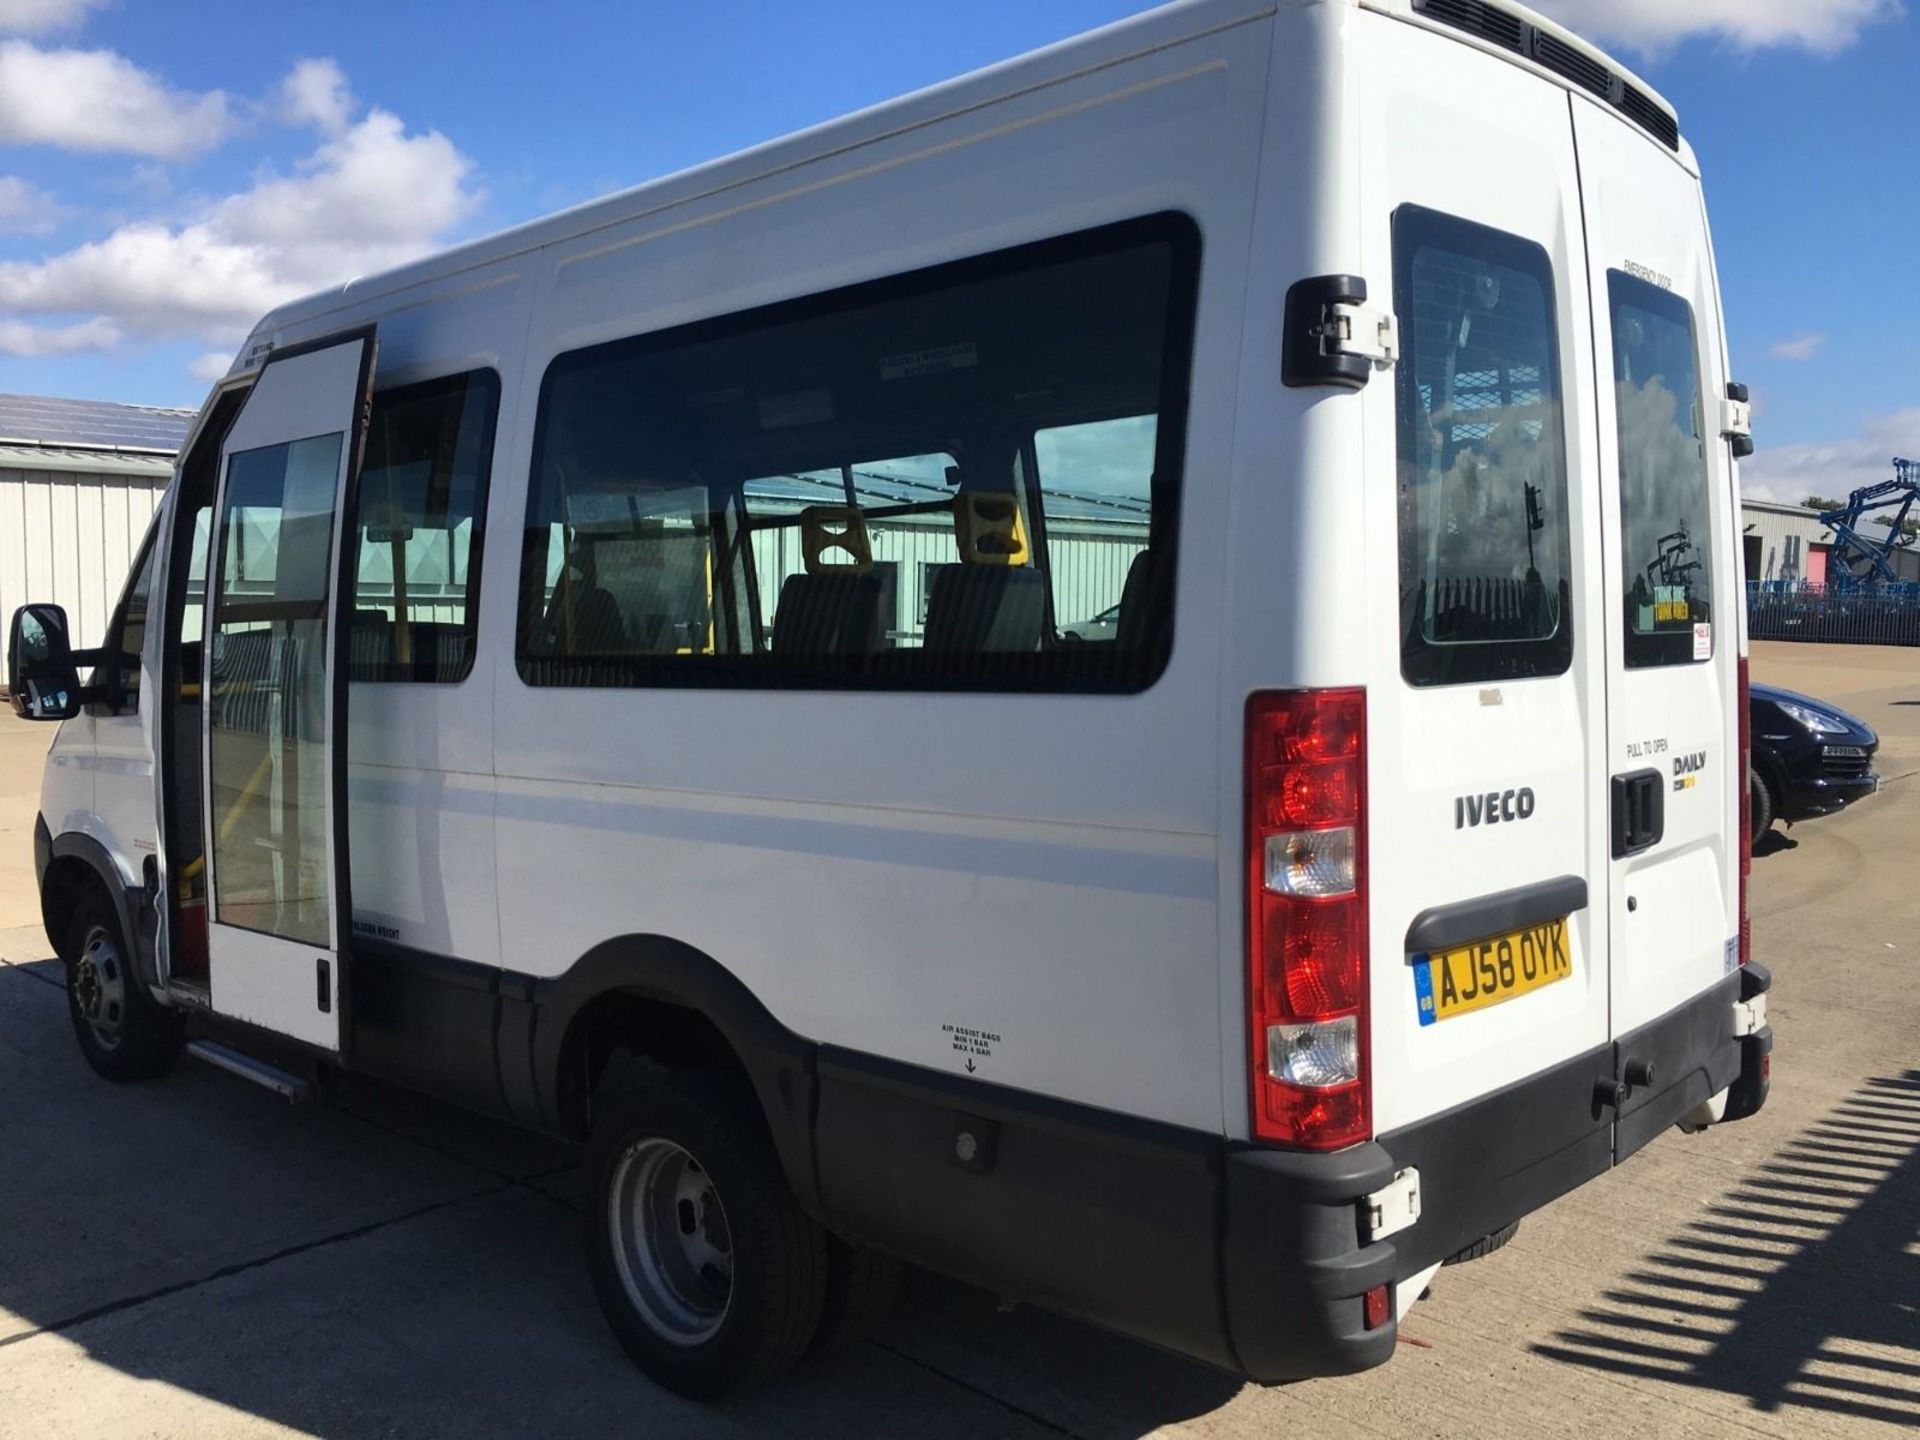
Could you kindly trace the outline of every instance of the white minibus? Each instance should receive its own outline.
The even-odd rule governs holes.
[[[1604,53],[1507,0],[1191,0],[682,174],[286,306],[263,318],[203,408],[104,645],[77,652],[56,606],[23,608],[10,636],[15,707],[58,720],[36,845],[47,932],[67,965],[75,1032],[95,1069],[116,1080],[156,1075],[182,1047],[291,1092],[346,1066],[588,1145],[588,1268],[612,1328],[648,1374],[701,1397],[764,1381],[875,1318],[905,1260],[1267,1382],[1366,1369],[1392,1356],[1398,1322],[1440,1264],[1498,1246],[1522,1218],[1660,1136],[1753,1114],[1768,1093],[1767,973],[1748,959],[1744,635],[1735,460],[1751,448],[1745,391],[1731,382],[1700,174],[1671,107]]]

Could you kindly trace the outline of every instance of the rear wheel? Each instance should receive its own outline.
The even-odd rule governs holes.
[[[167,1070],[179,1053],[183,1035],[180,1017],[154,1000],[138,976],[111,900],[95,887],[80,901],[69,928],[65,959],[70,1017],[78,1043],[90,1066],[103,1077],[118,1082],[152,1078]]]
[[[605,1317],[631,1358],[655,1381],[696,1399],[716,1399],[769,1382],[784,1374],[805,1352],[820,1319],[827,1267],[826,1236],[800,1209],[790,1193],[750,1091],[722,1080],[667,1073],[611,1107],[595,1127],[588,1166],[595,1183],[585,1231],[588,1268]]]
[[[1750,769],[1749,776],[1750,804],[1750,841],[1755,844],[1766,834],[1773,824],[1776,809],[1770,787],[1762,776],[1755,770]]]

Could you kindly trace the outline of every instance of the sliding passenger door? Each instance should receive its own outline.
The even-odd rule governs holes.
[[[1737,727],[1738,625],[1731,456],[1719,421],[1725,381],[1715,288],[1698,182],[1672,151],[1600,107],[1576,96],[1572,102],[1585,204],[1598,367],[1597,401],[1605,532],[1608,764],[1613,812],[1608,896],[1612,925],[1612,1014],[1624,1076],[1635,1085],[1620,1111],[1623,1155],[1672,1120],[1665,1112],[1630,1127],[1630,1116],[1684,1079],[1677,1068],[1699,1048],[1667,1054],[1643,1028],[1709,988],[1737,966],[1738,819],[1744,774],[1739,773]],[[1702,1099],[1728,1077],[1701,1081]]]
[[[1563,91],[1454,39],[1363,12],[1367,83],[1360,177],[1369,303],[1397,316],[1399,357],[1366,384],[1367,575],[1373,641],[1368,694],[1373,1083],[1377,1131],[1386,1135],[1507,1090],[1473,1146],[1416,1158],[1435,1196],[1487,1189],[1520,1207],[1548,1169],[1573,1181],[1608,1164],[1610,1120],[1592,1104],[1596,1082],[1610,1076],[1607,908],[1596,888],[1605,873],[1602,630],[1593,560],[1602,545],[1587,412],[1578,399],[1591,367],[1574,145]]]
[[[214,509],[201,653],[202,732],[199,800],[204,822],[209,1005],[214,1011],[331,1051],[341,1049],[348,906],[345,789],[344,579],[343,526],[360,461],[375,353],[375,334],[369,329],[271,357],[223,439]]]

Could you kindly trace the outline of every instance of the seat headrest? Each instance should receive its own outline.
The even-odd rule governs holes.
[[[1032,557],[1024,531],[1024,524],[1017,498],[1010,493],[990,491],[962,491],[954,500],[956,540],[961,561],[965,565],[1006,567],[1030,565]]]
[[[810,575],[845,574],[864,574],[872,569],[871,546],[863,514],[858,508],[845,506],[810,506],[802,511],[800,516],[804,569]]]

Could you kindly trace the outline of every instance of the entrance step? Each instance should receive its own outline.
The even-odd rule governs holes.
[[[312,1101],[315,1087],[312,1081],[212,1040],[194,1039],[186,1045],[187,1054],[281,1095],[294,1105]]]

